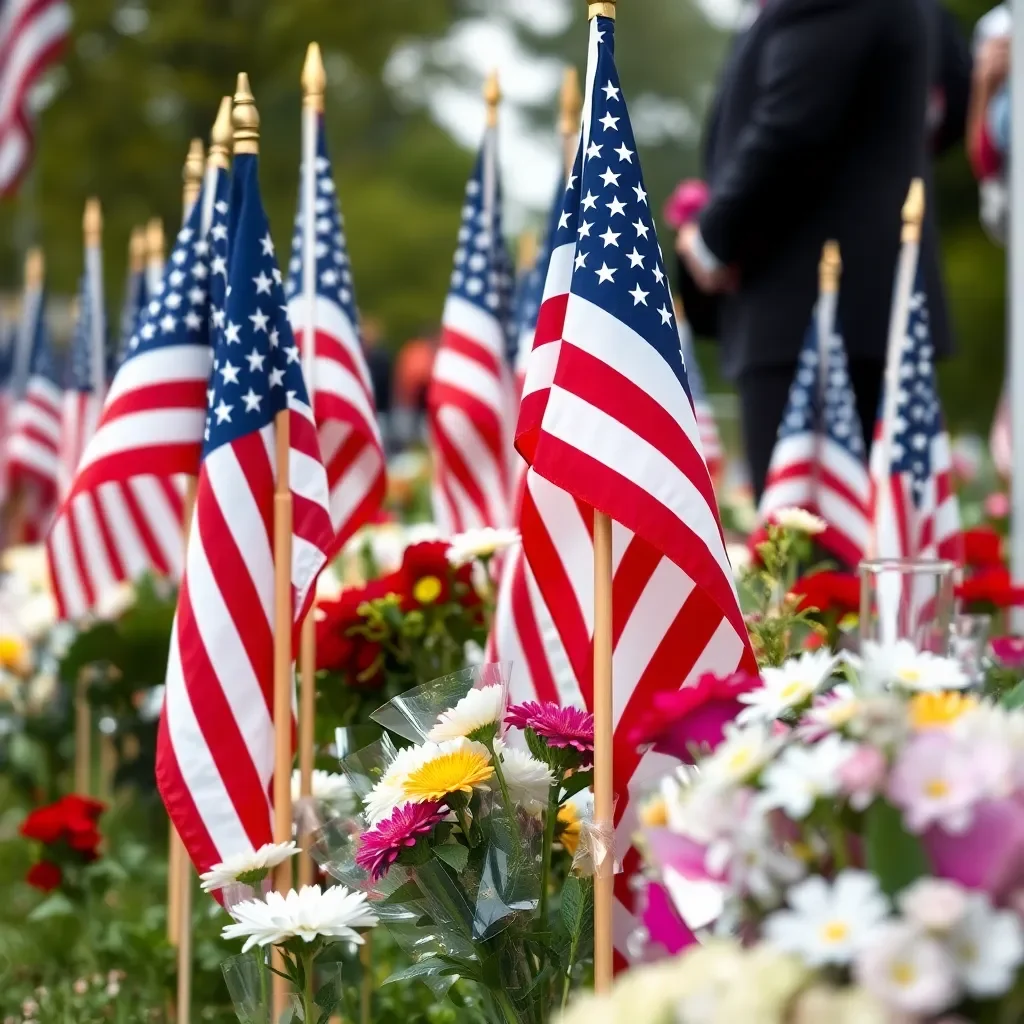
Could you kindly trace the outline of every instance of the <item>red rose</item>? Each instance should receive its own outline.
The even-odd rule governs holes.
[[[980,569],[956,588],[956,596],[961,600],[970,604],[977,603],[988,604],[999,608],[1024,605],[1024,588],[1013,587],[1009,572],[1004,566]]]
[[[95,826],[100,816],[107,807],[101,802],[71,793],[54,803],[32,811],[21,825],[19,831],[25,837],[46,844],[53,844],[66,838],[74,849],[74,837],[85,834],[98,836]]]
[[[65,817],[58,803],[33,810],[22,823],[19,829],[20,834],[26,838],[49,844],[59,841],[65,830]]]
[[[824,571],[805,576],[797,580],[790,592],[790,596],[801,598],[797,609],[802,610],[814,608],[821,612],[835,611],[841,615],[859,610],[860,600],[860,581],[854,574],[835,571]]]
[[[106,809],[106,805],[100,801],[76,794],[70,794],[65,796],[58,802],[58,806],[62,807],[70,817],[83,817],[91,822],[96,822]]]
[[[705,674],[693,685],[685,686],[677,691],[654,693],[650,708],[629,733],[629,741],[636,746],[652,744],[657,752],[668,754],[688,763],[694,763],[693,749],[716,748],[722,741],[725,725],[734,720],[743,706],[738,696],[759,687],[761,683],[758,678],[739,672],[726,677]]]
[[[1002,548],[1002,538],[993,528],[986,526],[981,526],[963,531],[964,553],[964,559],[966,564],[973,567],[998,567],[1003,565]]]
[[[60,886],[62,879],[62,873],[60,867],[48,861],[41,861],[30,868],[26,876],[26,883],[44,892],[49,892]]]
[[[95,829],[82,828],[71,831],[68,837],[68,842],[71,848],[77,852],[85,854],[95,854],[101,841],[101,834]]]

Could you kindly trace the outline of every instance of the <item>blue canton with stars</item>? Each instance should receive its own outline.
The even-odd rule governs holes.
[[[901,357],[899,387],[893,437],[891,473],[908,473],[914,503],[919,506],[925,497],[926,487],[932,475],[932,444],[943,430],[941,409],[937,393],[933,347],[931,341],[927,300],[919,266],[911,299],[907,330]],[[885,401],[883,393],[882,409]]]
[[[856,459],[863,460],[865,456],[863,433],[849,376],[844,343],[838,329],[829,337],[825,347],[826,365],[822,368],[817,317],[813,312],[806,334],[778,435],[779,441],[801,434],[822,432]]]
[[[214,189],[214,211],[209,238],[202,237],[202,213],[204,205],[204,194],[195,203],[185,224],[179,232],[165,268],[162,286],[158,294],[150,299],[143,313],[137,330],[129,341],[127,359],[168,346],[211,344],[210,319],[215,298],[211,281],[211,269],[214,232],[218,230],[222,233],[226,252],[227,174],[219,170]],[[223,298],[223,282],[219,291]]]
[[[316,196],[314,207],[316,237],[315,250],[317,295],[339,304],[358,334],[358,312],[344,226],[344,218],[341,214],[327,148],[323,116],[318,121],[316,170]],[[302,173],[300,169],[299,199],[295,222],[286,294],[289,299],[301,294],[303,287],[303,264],[302,255],[305,211],[303,205]]]
[[[513,288],[512,266],[502,232],[501,195],[495,147],[494,129],[488,129],[467,185],[449,294],[460,297],[497,319],[503,331],[508,346],[513,330],[511,305]],[[489,202],[485,194],[488,164],[493,161],[494,193]]]
[[[597,59],[590,124],[590,136],[580,181],[580,155],[569,183],[570,196],[559,222],[560,241],[568,242],[570,229],[577,240],[571,292],[594,303],[636,332],[659,352],[689,396],[689,391],[669,285],[641,171],[635,141],[614,62],[614,20],[597,18]]]
[[[288,321],[281,276],[259,190],[257,157],[239,154],[235,159],[230,222],[234,228],[222,329],[216,331],[213,371],[210,382],[203,459],[220,446],[268,426],[276,414],[286,408],[290,396],[308,404],[299,355]]]
[[[87,271],[80,279],[78,295],[78,314],[70,347],[66,389],[85,394],[92,393],[99,383],[93,380],[92,343],[93,322],[96,312],[93,308],[89,275]],[[104,350],[104,362],[107,355]]]

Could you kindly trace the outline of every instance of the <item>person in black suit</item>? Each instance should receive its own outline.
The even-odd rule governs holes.
[[[820,254],[827,239],[839,241],[843,266],[838,316],[850,360],[850,373],[865,434],[872,433],[880,397],[903,205],[912,177],[924,176],[928,198],[921,257],[928,292],[933,340],[938,354],[948,354],[952,342],[940,274],[928,161],[932,140],[946,147],[962,136],[969,68],[958,70],[944,54],[957,28],[934,0],[768,0],[752,25],[737,39],[724,70],[707,134],[705,160],[710,197],[698,220],[681,228],[676,242],[683,270],[704,293],[720,296],[715,313],[724,373],[735,381],[740,397],[745,445],[755,494],[760,496],[802,342],[816,298]],[[950,67],[950,82],[942,82],[943,66]],[[938,85],[943,86],[937,115]]]

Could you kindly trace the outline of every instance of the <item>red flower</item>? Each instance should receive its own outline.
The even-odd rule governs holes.
[[[399,572],[371,581],[364,586],[345,589],[336,600],[323,602],[317,605],[317,667],[333,671],[342,671],[347,669],[361,646],[367,642],[363,638],[349,635],[349,631],[364,621],[358,610],[366,602],[379,599],[394,593],[403,598],[406,592],[406,577]]]
[[[26,883],[44,892],[49,892],[60,886],[62,879],[62,873],[60,867],[48,861],[41,861],[30,868],[26,876]]]
[[[464,606],[471,607],[480,602],[472,585],[472,565],[467,565],[454,569],[448,561],[447,554],[450,545],[447,540],[435,541],[426,541],[411,545],[406,549],[403,559],[402,572],[407,576],[407,591],[416,606],[445,603],[453,598],[453,581],[463,585],[459,589],[459,599]],[[429,585],[417,586],[425,582]]]
[[[1013,586],[1008,569],[1001,566],[980,569],[956,588],[956,596],[961,600],[970,604],[981,603],[1001,608],[1024,605],[1024,588]]]
[[[58,803],[32,810],[21,825],[19,831],[23,837],[47,844],[56,843],[62,836],[65,829],[65,818]]]
[[[797,609],[802,610],[814,608],[821,612],[835,611],[841,615],[859,610],[860,600],[860,580],[853,574],[835,571],[823,571],[805,576],[797,580],[789,594],[801,599]]]
[[[987,526],[981,526],[963,531],[964,553],[965,564],[974,567],[998,567],[1003,565],[1002,548],[1002,539],[996,530]]]
[[[105,809],[105,805],[98,801],[71,793],[54,803],[32,811],[21,824],[19,831],[26,838],[50,845],[65,841],[71,849],[81,854],[87,859],[95,859],[96,850],[102,838],[95,825]]]
[[[636,746],[652,744],[657,752],[668,754],[688,763],[694,763],[694,748],[716,748],[722,740],[725,726],[735,718],[743,706],[738,699],[739,695],[759,687],[761,683],[758,678],[739,672],[726,677],[705,674],[693,685],[683,687],[677,691],[656,693],[647,712],[630,732],[629,741]]]

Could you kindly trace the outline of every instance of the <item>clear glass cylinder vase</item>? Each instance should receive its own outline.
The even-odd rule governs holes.
[[[911,643],[916,650],[948,656],[955,601],[954,588],[955,563],[943,560],[878,559],[860,562],[861,593],[860,642],[873,642],[889,647],[901,641]]]
[[[292,1024],[296,1019],[295,1006],[291,1005],[276,1019],[273,1010],[273,974],[268,963],[268,954],[259,948],[251,952],[238,955],[222,962],[221,967],[236,1016],[240,1024]]]

